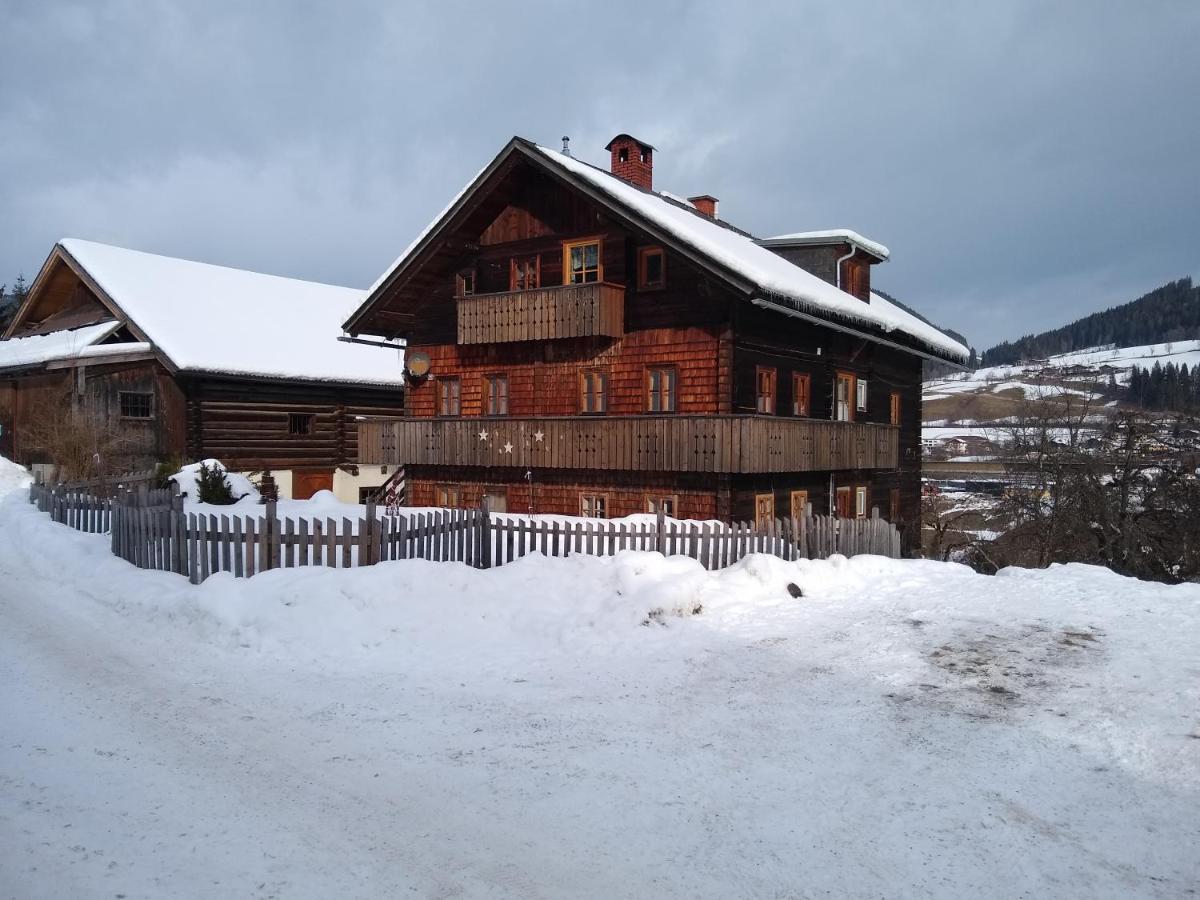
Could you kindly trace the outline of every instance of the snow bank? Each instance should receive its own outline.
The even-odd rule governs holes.
[[[1199,884],[1200,722],[1200,585],[1152,585],[1079,564],[982,576],[958,565],[864,557],[792,562],[756,555],[718,573],[651,553],[528,559],[484,573],[455,563],[395,562],[357,570],[277,570],[244,581],[218,575],[196,587],[171,574],[138,570],[110,555],[106,539],[53,524],[13,493],[0,504],[0,708],[9,713],[0,750],[8,831],[0,879],[17,896],[157,895],[168,885],[205,885],[216,896],[713,897],[813,896],[1175,898]]]
[[[23,467],[5,458],[0,455],[0,501],[11,493],[26,489],[33,479],[29,471]]]
[[[204,507],[204,511],[209,511],[210,504],[199,504],[196,499],[198,495],[198,481],[202,464],[209,468],[218,467],[224,472],[232,493],[237,501],[237,505],[258,505],[259,493],[257,486],[247,477],[235,472],[230,472],[226,466],[217,459],[210,458],[202,461],[184,466],[179,472],[169,476],[169,480],[177,484],[181,495],[190,502],[189,506]],[[230,511],[229,505],[210,509]]]

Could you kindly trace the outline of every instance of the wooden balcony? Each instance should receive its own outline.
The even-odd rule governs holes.
[[[756,473],[898,468],[899,461],[898,428],[888,425],[749,415],[715,416],[641,416],[441,419],[427,418],[359,422],[359,463],[489,467],[502,467],[675,472]]]
[[[619,337],[623,335],[624,286],[610,283],[595,283],[538,288],[539,289],[457,297],[457,335],[459,344],[478,344],[594,336]]]

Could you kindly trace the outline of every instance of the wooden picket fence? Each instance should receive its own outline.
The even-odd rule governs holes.
[[[631,549],[692,557],[708,569],[720,569],[754,553],[767,553],[787,560],[867,553],[899,558],[900,532],[874,510],[870,518],[848,519],[815,515],[776,520],[767,527],[667,520],[661,515],[640,523],[600,520],[535,520],[478,510],[453,509],[383,516],[374,504],[367,504],[364,515],[355,519],[278,518],[275,502],[263,504],[260,515],[185,513],[182,498],[167,490],[124,491],[109,499],[33,485],[30,499],[57,521],[82,531],[110,533],[113,554],[139,567],[178,573],[198,584],[219,571],[246,578],[271,569],[316,566],[347,568],[405,559],[456,561],[480,568],[499,566],[536,552],[549,556],[608,555]]]

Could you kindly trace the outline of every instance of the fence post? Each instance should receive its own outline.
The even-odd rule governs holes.
[[[490,568],[492,560],[492,532],[488,507],[486,498],[481,502],[478,532],[479,543],[478,554],[478,567],[482,569]]]
[[[376,505],[374,501],[368,501],[365,505],[365,512],[364,527],[365,533],[364,540],[360,540],[359,559],[359,566],[372,565],[379,561],[375,559],[378,525],[376,521]]]
[[[666,552],[665,525],[665,513],[661,503],[659,503],[656,513],[656,525],[655,550],[665,556]]]

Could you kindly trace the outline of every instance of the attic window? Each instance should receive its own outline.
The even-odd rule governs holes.
[[[665,287],[665,259],[663,249],[659,247],[645,247],[638,250],[638,288],[643,289],[660,289]]]
[[[289,435],[307,435],[312,433],[313,427],[314,416],[311,414],[290,413],[288,416],[288,431]]]

